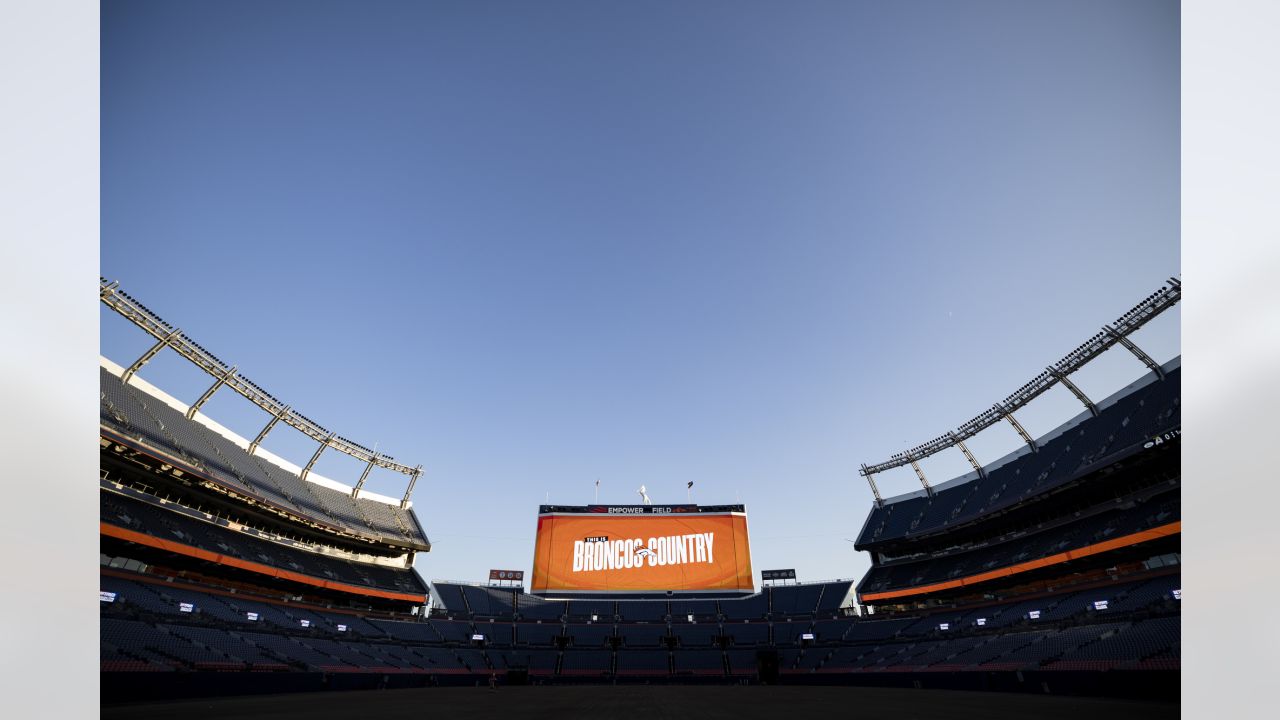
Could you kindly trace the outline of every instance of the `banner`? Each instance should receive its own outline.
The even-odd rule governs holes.
[[[514,581],[523,582],[523,576],[524,574],[522,570],[505,570],[491,569],[489,572],[489,581]]]
[[[794,569],[779,569],[775,570],[765,570],[761,572],[763,581],[782,580],[788,579],[792,580],[796,580],[796,573]]]
[[[684,506],[664,514],[651,510],[640,513],[601,511],[596,508],[576,508],[577,512],[566,512],[561,508],[539,514],[531,593],[690,592],[754,592],[745,512],[700,512],[696,506]]]

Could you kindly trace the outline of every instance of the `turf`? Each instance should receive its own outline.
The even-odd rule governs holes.
[[[101,718],[128,720],[230,718],[273,720],[326,720],[332,718],[359,718],[367,720],[421,719],[430,717],[526,719],[600,718],[610,720],[743,720],[747,718],[798,720],[829,715],[834,719],[953,720],[957,718],[1063,720],[1178,718],[1178,704],[1041,695],[957,691],[838,687],[794,687],[562,686],[558,687],[450,688],[312,693],[208,699],[102,707]]]

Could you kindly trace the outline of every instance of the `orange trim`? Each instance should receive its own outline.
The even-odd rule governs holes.
[[[317,578],[307,575],[233,557],[115,526],[104,522],[100,522],[100,532],[104,535],[228,566],[283,579],[343,592],[418,603],[425,603],[425,596],[368,588]]]
[[[861,601],[881,600],[915,595],[971,585],[993,579],[1004,577],[1101,553],[1180,533],[1181,527],[1180,520],[1165,525],[1080,548],[986,572],[953,580],[900,590],[871,593],[860,595]]]

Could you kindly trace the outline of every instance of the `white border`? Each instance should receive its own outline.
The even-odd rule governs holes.
[[[1280,304],[1276,300],[1276,277],[1280,270],[1280,172],[1280,88],[1275,75],[1280,63],[1280,3],[1269,0],[1187,0],[1182,20],[1182,219],[1184,278],[1191,290],[1182,313],[1184,356],[1183,529],[1182,678],[1184,718],[1271,718],[1276,712],[1272,692],[1280,665],[1280,617],[1272,608],[1280,589],[1280,579],[1274,571],[1276,518],[1280,510],[1275,454],[1280,408]]]

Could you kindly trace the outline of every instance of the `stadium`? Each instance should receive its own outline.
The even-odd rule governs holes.
[[[774,716],[842,703],[911,716],[943,716],[960,707],[992,717],[1169,716],[1178,712],[1180,633],[1180,358],[1152,359],[1129,336],[1181,300],[1181,281],[1173,278],[999,402],[943,435],[860,469],[869,491],[849,511],[858,551],[871,557],[871,569],[860,579],[800,583],[794,570],[753,568],[744,504],[545,505],[528,509],[539,523],[529,586],[522,570],[479,569],[470,581],[424,580],[432,565],[431,515],[417,511],[413,496],[424,467],[372,449],[312,420],[252,382],[105,277],[100,280],[100,301],[155,343],[138,358],[100,358],[100,651],[103,717],[229,716],[405,717],[427,711],[536,716],[568,715],[563,704],[585,702],[598,717],[651,716],[658,696],[700,716]],[[1143,368],[1126,387],[1106,398],[1088,397],[1070,376],[1108,350],[1130,354]],[[184,402],[143,380],[137,372],[161,353],[175,353],[208,375],[208,390]],[[1056,384],[1070,391],[1083,409],[1050,432],[1033,438],[1015,415]],[[214,394],[235,392],[271,416],[255,438],[240,437],[200,411]],[[1008,425],[1024,440],[1022,448],[993,462],[981,463],[965,443],[989,428]],[[283,423],[315,441],[314,455],[301,465],[267,451],[261,443]],[[919,461],[943,451],[962,453],[973,471],[931,484]],[[345,454],[365,465],[363,475],[343,482],[313,472],[325,452]],[[910,465],[922,485],[916,492],[882,498],[875,476]],[[364,483],[374,467],[404,477],[399,498],[367,491]]]

